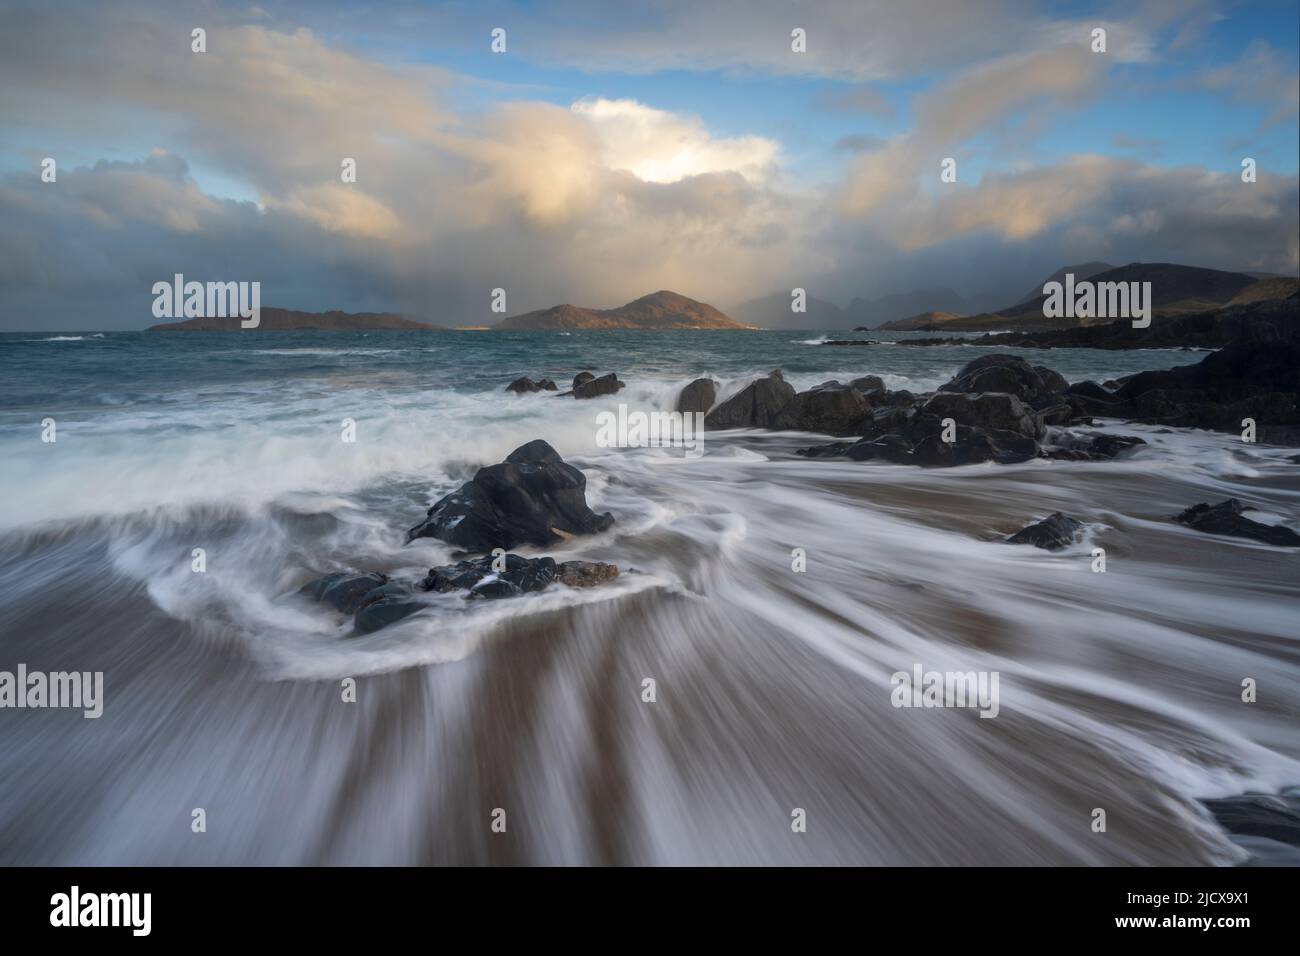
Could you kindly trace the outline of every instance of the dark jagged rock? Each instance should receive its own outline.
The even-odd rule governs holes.
[[[1122,383],[1116,394],[1127,406],[1127,414],[1140,421],[1224,431],[1240,431],[1244,417],[1257,420],[1260,440],[1285,441],[1300,430],[1300,411],[1297,407],[1297,397],[1300,393],[1300,319],[1287,323],[1262,323],[1245,325],[1240,336],[1219,351],[1208,355],[1197,364],[1160,371],[1141,372]]]
[[[457,491],[442,498],[428,510],[426,519],[408,532],[407,541],[420,537],[435,537],[471,552],[486,552],[498,547],[508,549],[525,544],[548,546],[572,535],[600,533],[615,523],[612,514],[597,515],[587,505],[585,497],[585,476],[576,468],[564,462],[549,444],[539,439],[514,450],[503,463],[482,468]]]
[[[773,428],[781,412],[795,396],[795,389],[785,382],[779,369],[752,383],[708,413],[705,420],[706,427],[713,430],[740,428]]]
[[[842,453],[852,460],[859,461],[880,460],[898,464],[910,464],[913,460],[913,444],[903,435],[889,434],[870,440],[863,440],[848,446]]]
[[[391,584],[367,594],[354,617],[354,632],[361,634],[371,633],[427,608],[429,606],[417,600],[411,600],[413,593],[409,585]]]
[[[314,600],[328,604],[344,614],[352,614],[360,607],[363,599],[370,592],[388,583],[388,577],[382,573],[370,572],[359,574],[341,572],[328,575],[309,582],[301,588],[299,592]]]
[[[989,428],[1014,432],[1029,438],[1036,438],[1043,433],[1042,419],[1016,396],[1008,393],[988,392],[977,394],[941,391],[930,398],[922,407],[923,411],[939,418],[951,418],[957,423],[979,428]],[[997,371],[1006,371],[1003,367]]]
[[[999,354],[993,354],[975,359],[962,368],[952,380],[940,387],[939,392],[974,393],[1005,393],[1013,395],[1025,403],[1032,403],[1063,389],[1065,385],[1064,379],[1056,373],[1048,370],[1053,378],[1053,385],[1045,381],[1037,369],[1018,356]],[[1056,388],[1054,382],[1059,379],[1062,388]]]
[[[574,399],[588,399],[616,393],[625,386],[613,372],[606,375],[591,379],[580,384],[575,384],[572,392]]]
[[[569,587],[581,588],[592,587],[615,579],[619,573],[617,566],[598,562],[576,561],[558,563],[549,557],[527,558],[514,554],[506,554],[499,557],[486,556],[432,569],[420,585],[426,590],[444,593],[467,591],[466,598],[496,598],[509,597],[542,590],[557,581]],[[504,570],[494,571],[494,565]]]
[[[1047,391],[1052,394],[1058,394],[1067,390],[1070,385],[1064,376],[1052,369],[1044,366],[1034,366],[1033,370],[1039,375]]]
[[[588,371],[581,371],[575,375],[570,389],[575,389],[584,384],[595,379],[595,375]]]
[[[551,391],[557,390],[557,385],[551,380],[547,379],[531,380],[526,377],[522,377],[507,385],[505,390],[521,394],[546,390]]]
[[[1030,544],[1046,550],[1059,550],[1073,544],[1076,535],[1082,527],[1081,522],[1057,512],[1039,522],[1028,526],[1006,539],[1011,544]]]
[[[833,380],[796,395],[783,408],[775,420],[774,427],[836,435],[852,435],[858,432],[871,407],[858,389]]]
[[[1238,499],[1232,498],[1212,506],[1205,502],[1189,507],[1173,519],[1204,533],[1253,539],[1272,545],[1287,547],[1300,547],[1300,535],[1288,527],[1269,525],[1244,517],[1243,511],[1247,510]]]
[[[424,604],[410,599],[414,593],[409,585],[391,580],[383,574],[376,571],[361,574],[335,573],[310,582],[301,589],[301,593],[315,600],[329,605],[341,613],[354,615],[354,631],[359,634],[369,633],[425,608]]]
[[[1133,450],[1138,446],[1147,444],[1144,440],[1136,436],[1113,435],[1093,432],[1068,432],[1062,431],[1052,436],[1045,453],[1048,458],[1062,460],[1096,461],[1113,459]]]
[[[678,397],[675,410],[680,413],[707,413],[712,407],[716,399],[717,388],[715,382],[708,378],[700,378],[695,380],[684,387]]]
[[[874,393],[885,394],[887,390],[882,378],[874,375],[869,375],[854,379],[849,383],[851,387],[855,388],[861,392],[867,397],[872,397]]]
[[[1000,464],[1018,463],[1038,457],[1040,450],[1037,441],[1013,431],[993,428],[976,428],[960,425],[956,428],[955,441],[947,442],[937,433],[930,434],[916,444],[912,456],[914,463],[927,467],[949,467],[993,461]]]
[[[1100,402],[1115,404],[1122,401],[1106,388],[1091,380],[1086,380],[1071,384],[1065,390],[1067,395],[1076,396]]]

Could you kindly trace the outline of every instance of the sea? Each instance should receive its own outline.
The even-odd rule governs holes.
[[[0,864],[633,864],[1136,865],[1295,862],[1293,847],[1223,830],[1201,801],[1300,786],[1300,552],[1194,531],[1170,519],[1189,505],[1237,497],[1273,524],[1300,519],[1298,450],[1242,443],[1241,436],[1104,421],[1096,429],[1145,439],[1134,456],[1102,463],[1039,461],[939,469],[799,457],[797,450],[832,439],[793,432],[709,431],[698,459],[666,449],[600,447],[599,412],[671,410],[682,386],[703,375],[719,380],[723,399],[777,367],[796,388],[878,374],[891,389],[933,390],[989,347],[900,345],[915,332],[579,331],[566,332],[26,332],[0,334],[0,670],[103,672],[103,716],[64,709],[0,709]],[[425,611],[372,635],[296,593],[307,580],[340,570],[414,577],[455,557],[436,539],[404,540],[432,503],[536,437],[584,472],[590,506],[617,519],[608,533],[518,553],[617,563],[617,581],[581,592],[560,588],[497,602],[442,596]],[[1205,352],[1001,349],[1080,381],[1190,364]],[[998,675],[998,709],[896,706],[898,674],[928,671]],[[564,390],[581,370],[617,373],[625,389],[594,400],[504,390],[516,377],[551,378]],[[1007,535],[1058,510],[1085,523],[1079,543],[1055,553],[1005,543]],[[833,338],[870,338],[878,344],[836,347]]]

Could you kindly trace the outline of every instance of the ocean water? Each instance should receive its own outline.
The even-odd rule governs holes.
[[[596,446],[598,411],[670,409],[682,384],[710,374],[730,393],[777,366],[797,388],[876,373],[892,388],[933,389],[984,348],[893,345],[819,345],[836,332],[551,333],[17,333],[0,336],[0,669],[105,671],[104,717],[57,711],[0,711],[0,863],[1240,863],[1248,854],[1205,813],[1199,799],[1300,784],[1300,660],[1295,647],[1300,555],[1250,541],[1204,536],[1168,520],[1189,504],[1239,496],[1264,520],[1297,524],[1300,493],[1295,450],[1245,445],[1228,435],[1106,423],[1150,442],[1132,458],[1108,463],[1044,462],[941,470],[798,458],[795,449],[829,438],[789,433],[709,433],[702,459]],[[619,581],[584,593],[556,589],[506,602],[431,601],[429,610],[371,636],[353,637],[346,619],[294,596],[307,579],[345,568],[416,576],[452,554],[440,541],[402,542],[432,502],[530,439],[543,438],[586,473],[591,507],[616,516],[613,530],[545,553],[618,563]],[[890,676],[924,669],[999,672],[1000,713],[892,707]],[[1199,361],[1192,351],[1025,351],[1075,382]],[[502,390],[520,374],[567,382],[578,370],[616,371],[628,388],[592,402]],[[1004,535],[1059,509],[1087,523],[1085,540],[1057,555],[1003,544]],[[1092,547],[1107,549],[1107,573],[1091,572]],[[194,807],[208,812],[208,833],[190,832]],[[496,808],[509,814],[506,835],[488,827]],[[357,703],[341,701],[343,679],[357,680]],[[1260,686],[1256,704],[1240,700],[1245,678]],[[203,547],[208,571],[193,574],[190,554]],[[790,831],[795,808],[807,812],[807,833]],[[791,571],[792,549],[807,552],[807,571]],[[1107,810],[1107,832],[1091,829],[1095,808]],[[56,421],[57,442],[41,441],[44,419]],[[656,702],[641,700],[644,679],[656,680]],[[341,441],[344,419],[355,423],[356,442]]]

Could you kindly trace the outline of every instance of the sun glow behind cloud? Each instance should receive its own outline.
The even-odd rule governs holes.
[[[775,166],[779,149],[777,142],[758,136],[715,138],[699,119],[654,108],[630,99],[585,98],[574,103],[571,110],[591,123],[600,142],[605,165],[614,170],[627,170],[645,182],[673,183],[690,176],[719,172],[736,172],[752,181],[763,181],[769,178]]]

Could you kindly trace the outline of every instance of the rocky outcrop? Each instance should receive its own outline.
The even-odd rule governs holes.
[[[585,497],[585,477],[580,470],[564,462],[549,444],[539,439],[514,450],[502,463],[482,468],[459,490],[442,498],[429,509],[425,520],[408,532],[407,540],[432,536],[473,553],[488,552],[495,548],[509,549],[527,544],[543,547],[575,535],[594,534],[607,530],[615,521],[611,514],[598,515],[588,507]]]
[[[974,428],[1009,431],[1034,440],[1043,433],[1043,423],[1040,416],[1013,394],[1002,392],[986,392],[977,394],[941,391],[930,398],[922,407],[925,413],[940,418],[952,418],[956,423]]]
[[[716,401],[717,387],[715,382],[708,378],[701,378],[695,380],[684,387],[678,397],[674,411],[687,414],[702,413],[707,413]]]
[[[776,417],[773,428],[807,431],[838,436],[856,434],[872,408],[861,392],[851,385],[843,385],[837,381],[829,381],[804,392],[795,394],[782,408]]]
[[[1207,503],[1201,503],[1187,508],[1173,520],[1205,533],[1251,539],[1282,547],[1300,547],[1300,534],[1284,526],[1270,525],[1255,521],[1242,515],[1246,509],[1238,499],[1232,498],[1212,506]]]
[[[775,428],[780,414],[795,396],[795,389],[785,382],[779,370],[775,370],[766,377],[756,380],[709,412],[705,420],[706,428],[713,430],[740,428]]]

